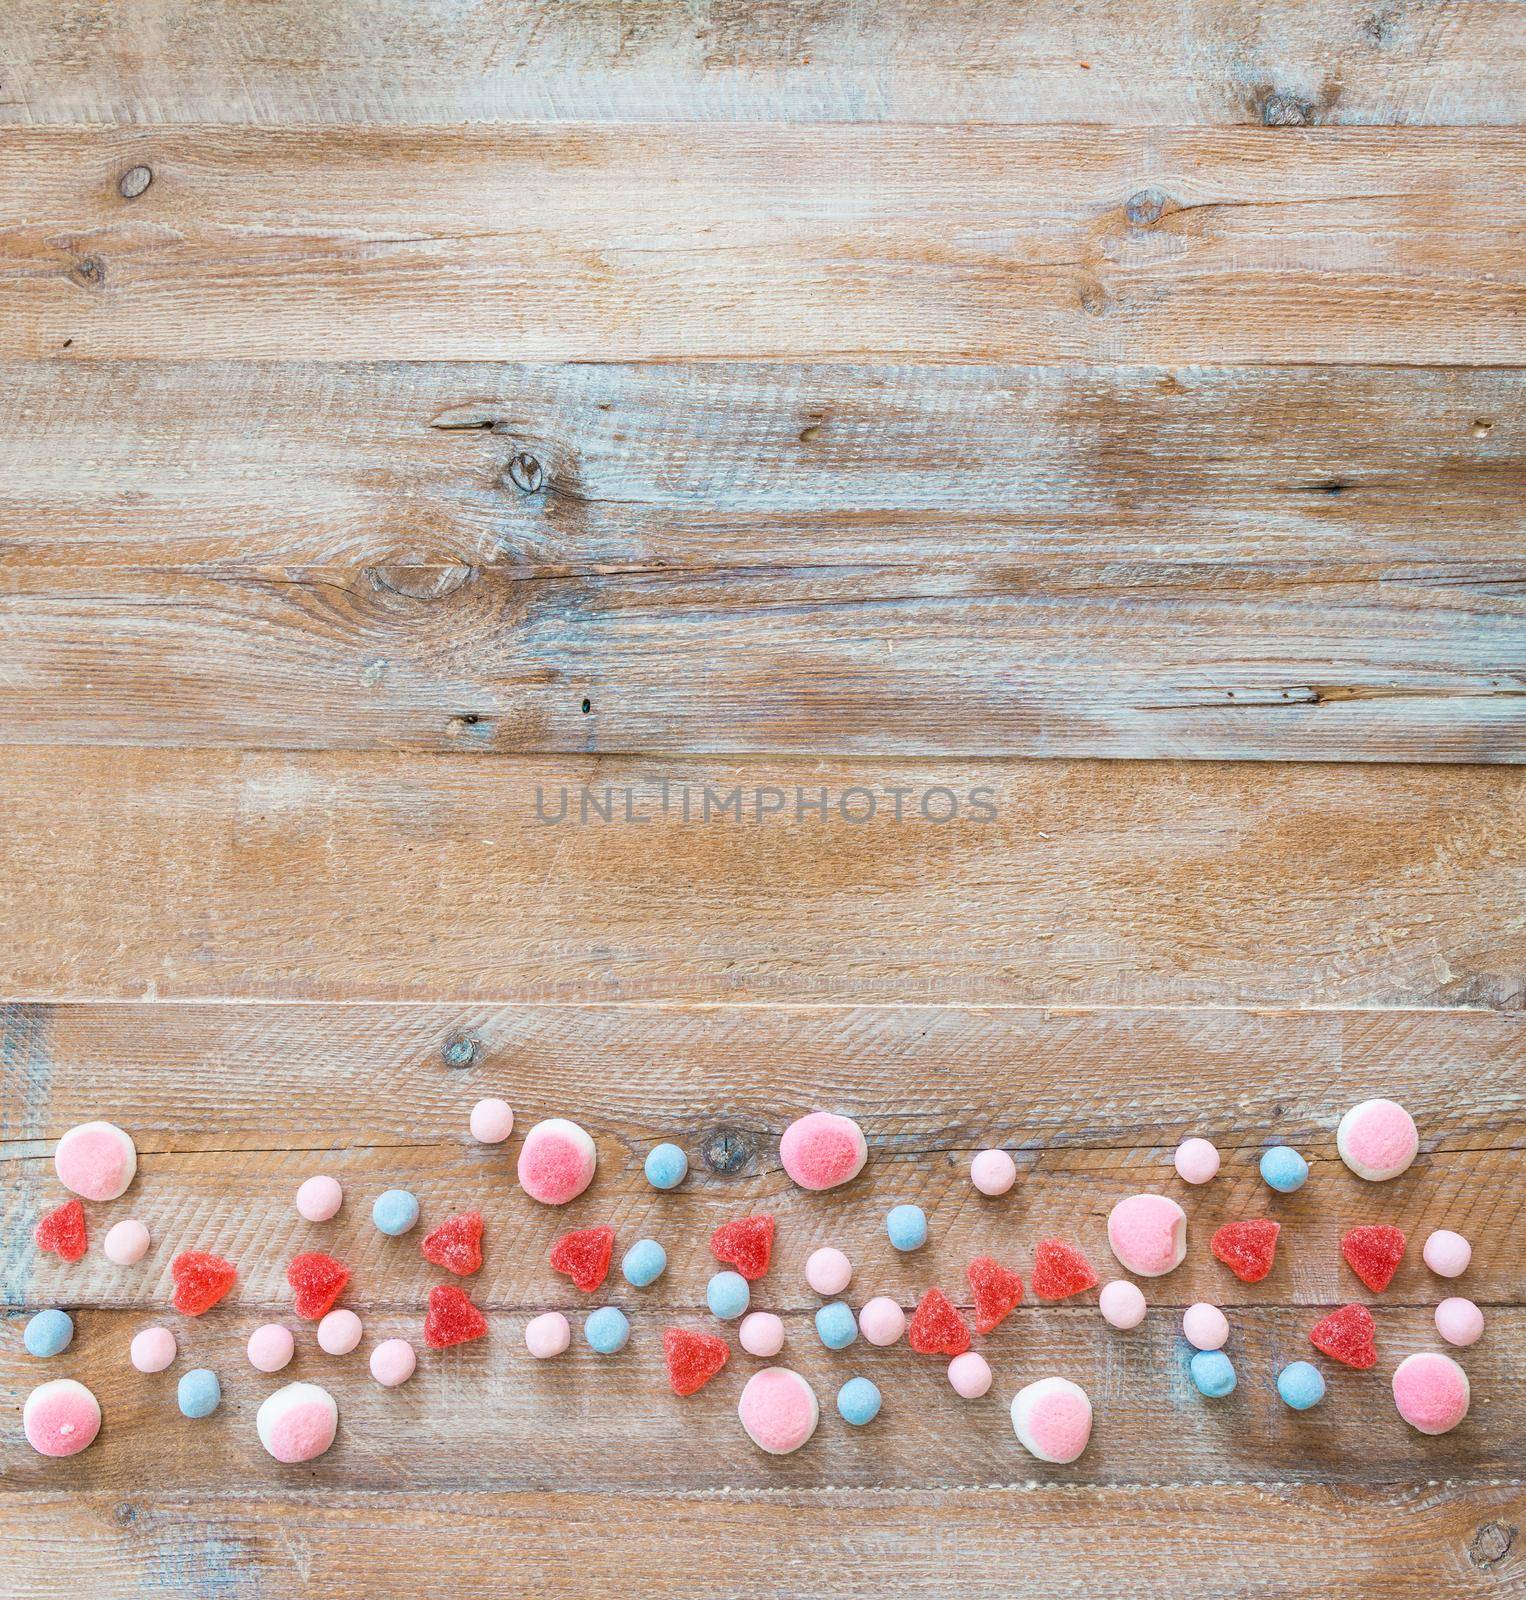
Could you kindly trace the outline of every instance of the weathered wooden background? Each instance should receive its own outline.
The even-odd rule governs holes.
[[[6,1597],[680,1595],[1481,1599],[1526,1593],[1526,421],[1526,32],[1517,0],[1274,0],[1260,6],[1017,0],[9,0],[0,22],[0,1378]],[[1110,1333],[1090,1306],[1023,1307],[990,1342],[997,1387],[972,1406],[908,1351],[821,1350],[800,1265],[827,1239],[860,1261],[853,1297],[951,1287],[980,1249],[1026,1266],[1047,1231],[1105,1257],[1104,1216],[1117,1196],[1159,1183],[1186,1131],[1217,1138],[1225,1174],[1188,1201],[1196,1247],[1137,1334]],[[335,1387],[342,1438],[310,1469],[280,1469],[257,1449],[246,1332],[288,1308],[284,1261],[320,1239],[351,1262],[369,1335],[417,1334],[430,1270],[368,1226],[369,1198],[391,1184],[488,1213],[487,1343],[434,1357],[397,1393],[306,1345],[292,1371]],[[1386,1382],[1445,1290],[1412,1256],[1381,1304],[1379,1369],[1334,1373],[1325,1407],[1294,1418],[1270,1387],[1321,1308],[1354,1296],[1337,1240],[1356,1221],[1467,1232],[1488,1332],[1468,1353],[1474,1412],[1452,1436],[1425,1441],[1396,1418]],[[465,1109],[487,1091],[596,1132],[601,1176],[570,1217],[662,1237],[671,1257],[620,1358],[530,1362],[522,1324],[569,1293],[543,1262],[562,1225],[517,1195],[511,1156],[464,1139]],[[765,1291],[826,1405],[819,1437],[785,1461],[746,1448],[733,1415],[746,1358],[689,1402],[665,1391],[659,1328],[697,1314],[715,1223],[764,1204],[780,1215],[779,1261]],[[131,1128],[142,1156],[130,1206],[156,1233],[141,1270],[36,1259],[30,1225],[55,1198],[50,1141],[94,1114]],[[195,1425],[124,1359],[130,1333],[165,1306],[170,1256],[196,1244],[240,1261],[234,1301],[183,1332],[186,1358],[221,1371],[223,1412]],[[25,1316],[54,1302],[76,1311],[76,1346],[46,1370],[92,1383],[108,1421],[81,1458],[47,1464],[20,1441]],[[1005,1401],[1048,1371],[1076,1376],[1098,1403],[1093,1447],[1072,1468],[1042,1468],[1012,1439]],[[778,1170],[779,1129],[814,1104],[860,1116],[874,1159],[845,1193],[805,1197]],[[1383,1091],[1416,1111],[1423,1155],[1396,1184],[1360,1185],[1333,1156],[1339,1111]],[[1241,1387],[1210,1406],[1184,1382],[1176,1315],[1204,1296],[1230,1307]],[[1212,1225],[1269,1206],[1289,1225],[1273,1278],[1240,1286],[1206,1255]],[[1254,1161],[1277,1138],[1314,1156],[1308,1188],[1270,1203]],[[831,1414],[836,1384],[861,1369],[887,1392],[882,1421],[856,1435]],[[318,1169],[347,1183],[347,1210],[326,1230],[299,1224],[289,1198]],[[1019,1187],[986,1202],[965,1181],[969,1154],[997,1141],[1018,1152]],[[908,1198],[934,1218],[923,1254],[891,1260],[880,1218]],[[664,1136],[690,1148],[690,1183],[657,1197],[639,1161]],[[543,822],[586,784],[610,820]]]

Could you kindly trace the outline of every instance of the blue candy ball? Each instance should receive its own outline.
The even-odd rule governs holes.
[[[624,1313],[615,1306],[604,1306],[590,1313],[584,1323],[584,1333],[588,1344],[600,1355],[612,1355],[625,1347],[630,1335],[630,1325]]]
[[[419,1202],[411,1192],[400,1189],[385,1191],[375,1201],[372,1210],[372,1219],[376,1228],[385,1235],[394,1237],[402,1235],[414,1227],[419,1218]]]
[[[837,1408],[841,1417],[852,1426],[864,1426],[875,1418],[881,1409],[882,1397],[879,1388],[871,1381],[863,1377],[855,1377],[842,1385],[837,1394]]]
[[[895,1207],[887,1214],[886,1227],[890,1243],[899,1251],[910,1251],[918,1249],[926,1242],[928,1229],[926,1215],[917,1205],[903,1204]]]
[[[656,1240],[644,1238],[637,1241],[625,1254],[621,1263],[623,1275],[632,1286],[642,1288],[649,1286],[665,1271],[667,1262],[665,1250]]]
[[[1317,1367],[1307,1361],[1295,1361],[1283,1369],[1277,1376],[1277,1390],[1284,1403],[1296,1411],[1304,1411],[1319,1403],[1324,1398],[1326,1386],[1323,1375]]]
[[[1237,1380],[1234,1368],[1228,1357],[1221,1350],[1197,1351],[1192,1357],[1189,1365],[1191,1378],[1200,1393],[1211,1398],[1225,1397],[1235,1389]]]
[[[733,1270],[716,1273],[709,1281],[706,1292],[707,1303],[711,1312],[721,1320],[732,1320],[742,1315],[747,1309],[750,1302],[750,1288],[746,1279]]]
[[[652,1187],[664,1191],[673,1189],[682,1182],[688,1171],[688,1160],[684,1151],[677,1145],[670,1143],[663,1143],[654,1147],[647,1155],[644,1166],[645,1176]]]
[[[221,1400],[220,1382],[216,1374],[209,1369],[194,1369],[185,1373],[179,1380],[177,1396],[180,1412],[188,1418],[197,1419],[208,1417],[217,1410]]]
[[[833,1350],[840,1350],[852,1344],[858,1334],[857,1322],[853,1312],[845,1302],[835,1301],[822,1307],[816,1312],[815,1323],[819,1336],[826,1347]]]
[[[1302,1187],[1308,1176],[1309,1168],[1307,1161],[1296,1151],[1287,1146],[1278,1146],[1266,1150],[1260,1161],[1260,1172],[1263,1179],[1271,1188],[1282,1193],[1291,1193]]]
[[[74,1325],[70,1316],[62,1310],[46,1309],[35,1314],[26,1324],[23,1335],[23,1344],[28,1354],[40,1358],[49,1358],[59,1354],[70,1346],[74,1333]]]

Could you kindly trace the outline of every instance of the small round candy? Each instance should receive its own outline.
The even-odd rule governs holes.
[[[571,1339],[571,1330],[567,1319],[561,1312],[547,1312],[533,1319],[526,1325],[524,1337],[527,1348],[536,1359],[549,1359],[560,1355],[568,1349]]]
[[[191,1419],[200,1419],[212,1415],[219,1407],[221,1400],[220,1382],[215,1372],[209,1369],[201,1368],[188,1371],[180,1378],[177,1388],[177,1402],[182,1415]]]
[[[130,1185],[136,1172],[137,1154],[134,1142],[124,1130],[109,1122],[93,1121],[69,1129],[59,1140],[54,1155],[55,1171],[64,1188],[88,1200],[102,1202],[118,1199]]]
[[[859,1327],[865,1339],[872,1345],[884,1347],[895,1344],[905,1331],[906,1317],[904,1309],[893,1298],[878,1296],[865,1303],[859,1315]]]
[[[87,1448],[98,1434],[101,1424],[101,1408],[90,1390],[73,1379],[57,1379],[33,1388],[23,1406],[23,1429],[26,1440],[38,1454],[57,1458],[71,1456]]]
[[[274,1392],[259,1407],[256,1417],[257,1434],[263,1447],[277,1461],[288,1464],[302,1463],[319,1457],[332,1445],[337,1431],[338,1409],[332,1395],[319,1385],[295,1381]]]
[[[806,1262],[805,1274],[808,1284],[813,1291],[824,1296],[836,1296],[846,1289],[852,1277],[852,1266],[848,1258],[841,1250],[831,1247],[824,1247],[813,1252]]]
[[[419,1202],[411,1192],[400,1189],[392,1189],[378,1196],[372,1207],[372,1220],[377,1230],[389,1237],[401,1236],[409,1231],[416,1225],[419,1215]]]
[[[469,1116],[469,1130],[473,1139],[480,1143],[494,1145],[503,1143],[511,1134],[514,1123],[513,1112],[508,1103],[500,1098],[490,1097],[479,1100],[474,1106]]]
[[[1453,1230],[1434,1230],[1428,1237],[1423,1248],[1423,1260],[1431,1271],[1442,1277],[1455,1278],[1467,1270],[1471,1260],[1471,1246],[1467,1239]]]
[[[1221,1309],[1211,1304],[1199,1302],[1188,1307],[1184,1312],[1182,1321],[1183,1333],[1188,1342],[1198,1351],[1216,1351],[1221,1349],[1228,1340],[1230,1330],[1227,1318]]]
[[[1462,1421],[1468,1412],[1470,1401],[1469,1381],[1462,1367],[1450,1357],[1436,1352],[1422,1352],[1405,1357],[1393,1374],[1392,1385],[1396,1406],[1402,1418],[1419,1432],[1429,1435],[1439,1435],[1450,1431]]]
[[[342,1187],[333,1177],[326,1175],[316,1175],[305,1180],[298,1189],[295,1202],[299,1215],[306,1220],[314,1222],[324,1222],[332,1219],[340,1209],[343,1197]]]
[[[1341,1119],[1336,1136],[1338,1152],[1345,1163],[1357,1176],[1370,1181],[1385,1181],[1398,1176],[1408,1169],[1418,1152],[1418,1134],[1413,1119],[1404,1108],[1391,1100],[1379,1098],[1363,1102],[1349,1110]]]
[[[381,1386],[389,1388],[399,1387],[411,1377],[416,1369],[417,1359],[415,1349],[407,1340],[395,1338],[383,1341],[374,1347],[371,1353],[369,1364],[372,1377]]]
[[[672,1143],[660,1143],[649,1152],[644,1163],[644,1173],[649,1184],[657,1190],[668,1191],[678,1186],[688,1173],[688,1158],[682,1148]]]
[[[290,1329],[280,1324],[266,1324],[253,1330],[247,1345],[247,1355],[252,1366],[260,1372],[272,1373],[282,1370],[292,1360],[295,1344],[294,1337]]]
[[[166,1327],[155,1325],[140,1330],[132,1339],[129,1352],[131,1364],[140,1372],[148,1374],[160,1372],[168,1368],[176,1359],[178,1348],[174,1334]]]
[[[1234,1368],[1228,1357],[1219,1349],[1197,1350],[1190,1360],[1189,1367],[1191,1379],[1201,1394],[1210,1398],[1222,1398],[1235,1390],[1237,1379]]]
[[[771,1454],[780,1455],[791,1453],[804,1445],[815,1431],[819,1418],[819,1406],[813,1390],[800,1374],[784,1367],[769,1367],[754,1373],[744,1387],[738,1403],[738,1412],[745,1432],[758,1447]]]
[[[665,1250],[656,1240],[644,1238],[637,1241],[623,1256],[621,1266],[623,1275],[632,1286],[642,1288],[649,1286],[665,1271],[667,1262]]]
[[[1099,1296],[1099,1308],[1106,1322],[1115,1329],[1126,1330],[1136,1328],[1143,1320],[1147,1309],[1145,1296],[1138,1286],[1126,1280],[1113,1280],[1103,1286]]]
[[[1187,1221],[1184,1210],[1173,1200],[1161,1194],[1141,1193],[1120,1200],[1110,1211],[1107,1226],[1109,1244],[1116,1258],[1125,1269],[1139,1276],[1155,1277],[1171,1272],[1185,1259],[1187,1244]]]
[[[707,1304],[712,1314],[723,1320],[732,1320],[742,1315],[748,1308],[750,1300],[750,1287],[747,1280],[737,1272],[728,1270],[716,1273],[708,1282],[706,1292]]]
[[[353,1352],[362,1338],[363,1326],[360,1317],[350,1309],[339,1308],[326,1314],[319,1322],[316,1336],[320,1349],[329,1355],[340,1356]]]
[[[614,1354],[624,1348],[630,1338],[630,1327],[628,1319],[619,1308],[612,1306],[603,1306],[590,1313],[585,1320],[584,1333],[586,1341],[595,1352],[602,1355]]]
[[[1443,1339],[1455,1346],[1469,1346],[1476,1342],[1484,1330],[1485,1321],[1483,1313],[1473,1301],[1461,1297],[1449,1297],[1438,1304],[1434,1314],[1435,1324]]]
[[[972,1159],[970,1171],[971,1182],[978,1192],[987,1196],[997,1196],[1007,1193],[1015,1182],[1017,1170],[1015,1161],[1009,1153],[1001,1149],[989,1149],[980,1152]]]
[[[926,1241],[928,1232],[927,1219],[921,1207],[910,1204],[902,1204],[891,1209],[886,1218],[886,1229],[891,1245],[899,1251],[907,1252],[919,1249]]]
[[[882,1402],[881,1390],[870,1380],[863,1377],[854,1377],[843,1384],[838,1392],[836,1402],[838,1411],[843,1420],[855,1427],[865,1426],[880,1413]]]
[[[1181,1142],[1177,1148],[1174,1157],[1175,1170],[1182,1180],[1192,1185],[1202,1185],[1212,1180],[1220,1169],[1220,1155],[1216,1147],[1209,1141],[1200,1137],[1191,1137]]]
[[[818,1309],[815,1318],[816,1329],[823,1344],[829,1349],[840,1350],[852,1344],[858,1335],[857,1323],[851,1310],[845,1302],[835,1301]]]
[[[992,1384],[993,1376],[989,1365],[983,1356],[972,1350],[963,1353],[953,1358],[947,1370],[948,1379],[955,1392],[961,1397],[967,1399],[980,1398],[988,1392]]]
[[[58,1309],[45,1309],[37,1313],[28,1320],[23,1333],[23,1345],[29,1355],[45,1359],[61,1354],[73,1342],[74,1326],[72,1319],[66,1312]]]
[[[1086,1392],[1071,1381],[1057,1377],[1049,1377],[1028,1385],[1015,1395],[1011,1407],[1013,1428],[1020,1443],[1038,1460],[1064,1465],[1078,1458],[1087,1446],[1092,1424],[1092,1408]]]
[[[861,1171],[867,1160],[867,1144],[861,1129],[851,1118],[831,1113],[813,1112],[792,1122],[781,1137],[780,1156],[787,1175],[800,1187],[810,1190],[826,1190],[848,1182]]]
[[[740,1324],[738,1336],[743,1350],[756,1357],[769,1358],[778,1353],[784,1342],[785,1332],[782,1320],[776,1314],[761,1312],[750,1312]]]
[[[114,1264],[123,1266],[135,1264],[142,1260],[149,1247],[150,1237],[148,1228],[142,1223],[134,1219],[128,1219],[113,1225],[104,1237],[103,1250],[108,1260]]]
[[[565,1118],[550,1118],[535,1124],[526,1136],[518,1157],[517,1172],[520,1185],[531,1198],[547,1205],[561,1205],[569,1202],[585,1191],[594,1177],[597,1165],[597,1150],[593,1139],[581,1126]]]
[[[1307,1179],[1309,1171],[1308,1163],[1300,1153],[1287,1146],[1274,1146],[1264,1152],[1259,1163],[1259,1168],[1263,1181],[1274,1190],[1280,1193],[1291,1193],[1301,1188]]]
[[[1317,1367],[1306,1361],[1296,1361],[1281,1369],[1276,1380],[1279,1396],[1287,1406],[1296,1411],[1303,1411],[1311,1408],[1323,1399],[1326,1389],[1325,1379]]]

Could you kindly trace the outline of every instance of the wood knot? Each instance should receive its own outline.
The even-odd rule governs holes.
[[[1293,95],[1279,92],[1272,92],[1265,97],[1261,109],[1263,125],[1269,127],[1282,127],[1305,126],[1310,122],[1314,108],[1310,103]]]
[[[525,451],[520,451],[511,459],[506,470],[506,477],[520,493],[537,493],[544,485],[544,472],[541,464],[535,456]]]
[[[702,1159],[712,1171],[725,1175],[733,1175],[741,1171],[750,1161],[752,1154],[751,1140],[740,1130],[731,1126],[722,1126],[715,1129],[704,1138],[700,1147]]]
[[[1490,1521],[1479,1526],[1469,1541],[1468,1552],[1470,1560],[1478,1567],[1487,1569],[1502,1563],[1512,1550],[1518,1531],[1517,1527],[1496,1521]]]
[[[477,1061],[480,1051],[480,1043],[474,1036],[465,1032],[454,1032],[446,1038],[441,1049],[442,1058],[446,1066],[455,1069],[470,1068]]]
[[[106,277],[105,263],[97,256],[91,255],[80,258],[71,271],[70,276],[76,282],[86,287],[99,287],[104,284]]]
[[[114,1516],[117,1523],[122,1526],[130,1526],[137,1520],[138,1512],[137,1507],[130,1502],[124,1501],[115,1507]]]
[[[1130,224],[1137,227],[1148,227],[1159,221],[1171,204],[1169,197],[1156,188],[1145,188],[1130,196],[1124,206],[1125,215]]]
[[[149,188],[153,177],[152,171],[148,166],[139,164],[131,168],[123,174],[119,181],[118,188],[122,197],[129,201],[138,198]]]
[[[1108,300],[1104,287],[1094,278],[1082,278],[1078,288],[1078,303],[1080,308],[1086,315],[1100,318],[1106,314],[1108,307]]]

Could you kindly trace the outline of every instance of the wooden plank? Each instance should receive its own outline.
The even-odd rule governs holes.
[[[1507,0],[1452,0],[1436,10],[1276,0],[1246,12],[1199,1],[1181,6],[1066,5],[1062,0],[958,0],[931,8],[906,0],[884,0],[869,12],[841,0],[802,4],[589,0],[549,7],[526,0],[482,0],[464,7],[450,0],[266,0],[255,8],[234,0],[118,0],[108,8],[60,7],[52,0],[10,0],[0,115],[9,122],[416,123],[502,120],[1047,122],[1194,123],[1520,123],[1526,110],[1519,18]]]
[[[965,127],[581,126],[391,130],[19,130],[0,149],[4,356],[490,359],[767,358],[836,360],[1434,363],[1499,366],[1526,362],[1520,238],[1526,213],[1526,136],[1514,129],[1152,131]],[[124,199],[121,178],[142,166],[154,175],[148,190]]]
[[[1523,1005],[1520,840],[1526,773],[1485,768],[958,762],[581,762],[339,753],[316,756],[11,748],[0,757],[0,794],[11,837],[0,866],[0,991],[15,999],[141,998],[548,999],[981,1000],[1039,1004]]]

